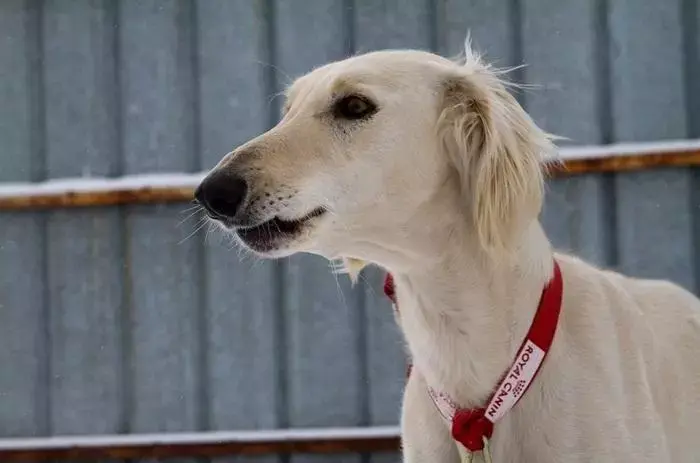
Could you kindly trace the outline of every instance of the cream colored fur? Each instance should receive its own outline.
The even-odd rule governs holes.
[[[503,372],[508,368],[530,324],[543,287],[551,276],[553,256],[560,262],[564,281],[564,301],[557,336],[542,370],[522,400],[496,426],[492,444],[494,462],[700,462],[700,302],[692,294],[671,283],[630,278],[594,267],[572,256],[554,254],[538,220],[543,194],[543,156],[555,151],[550,137],[538,128],[509,93],[498,75],[469,50],[461,64],[421,51],[383,51],[357,56],[318,68],[297,80],[288,90],[284,117],[275,128],[237,149],[216,168],[249,172],[249,179],[260,192],[290,191],[290,200],[270,212],[282,217],[297,217],[320,205],[330,211],[303,235],[265,256],[278,257],[309,251],[333,259],[346,259],[354,273],[366,262],[383,267],[395,275],[400,311],[400,323],[415,369],[406,387],[401,419],[404,462],[458,463],[458,454],[448,429],[425,391],[428,384],[453,396],[464,408],[484,404]],[[357,92],[377,102],[378,112],[367,120],[354,125],[331,120],[328,109],[338,95]]]

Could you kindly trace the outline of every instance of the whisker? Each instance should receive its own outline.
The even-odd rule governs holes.
[[[348,308],[347,302],[344,296],[340,282],[339,283],[338,273],[332,273],[333,276],[336,283],[336,287],[343,307],[347,312]]]
[[[214,223],[210,222],[209,223],[207,229],[205,233],[204,242],[206,244],[211,236],[212,232],[216,229],[216,225]]]
[[[260,65],[269,67],[277,72],[283,76],[286,80],[286,85],[292,83],[294,79],[282,70],[279,66],[269,63],[264,62],[259,60],[254,61]],[[280,94],[284,92],[282,92],[277,93]]]
[[[181,245],[186,241],[191,238],[205,226],[209,222],[204,217],[199,224],[196,227],[188,236],[184,238],[179,242],[178,241],[178,245]]]
[[[201,204],[195,203],[193,205],[180,211],[181,214],[183,214],[193,210],[202,208]]]
[[[203,210],[204,209],[199,206],[195,206],[195,210],[188,215],[180,221],[178,223],[176,226],[178,227],[182,226],[185,222],[194,216],[198,213],[202,212]],[[191,208],[187,210],[192,210],[192,208]]]

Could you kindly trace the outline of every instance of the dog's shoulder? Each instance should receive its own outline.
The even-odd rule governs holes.
[[[663,279],[654,279],[629,276],[617,271],[594,266],[577,257],[563,255],[558,257],[564,277],[564,316],[575,326],[580,327],[595,324],[609,328],[614,326],[621,336],[632,338],[643,344],[653,339],[657,349],[664,346],[671,350],[684,346],[693,351],[694,355],[700,355],[700,300],[691,292],[674,282]]]
[[[616,299],[624,305],[633,304],[644,310],[656,306],[669,306],[680,307],[700,313],[700,299],[694,294],[680,285],[667,279],[654,279],[628,275],[619,271],[594,265],[578,257],[565,254],[557,254],[557,259],[560,263],[564,274],[565,286],[578,297],[593,293],[599,296],[609,298],[611,303]]]

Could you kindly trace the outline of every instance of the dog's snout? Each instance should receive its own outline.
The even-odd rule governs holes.
[[[221,218],[231,218],[235,217],[245,200],[248,190],[248,183],[241,177],[221,172],[214,172],[207,176],[198,187],[195,192],[195,198],[211,215]]]

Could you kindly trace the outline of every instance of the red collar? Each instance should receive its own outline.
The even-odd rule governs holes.
[[[552,279],[543,290],[538,308],[526,337],[523,342],[510,369],[504,376],[485,407],[474,409],[461,409],[446,395],[429,388],[430,395],[444,418],[451,422],[453,438],[473,452],[483,450],[486,440],[492,436],[494,423],[512,408],[526,392],[541,367],[554,339],[562,304],[563,284],[561,273],[558,263],[554,260],[554,274]],[[395,309],[398,310],[392,274],[387,274],[384,285],[384,291],[394,304]]]

